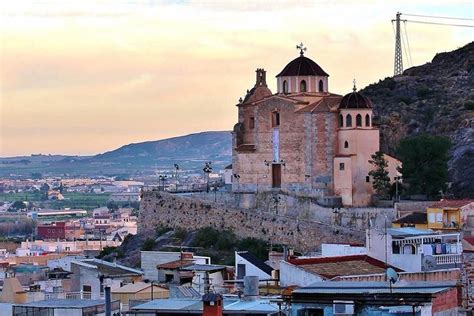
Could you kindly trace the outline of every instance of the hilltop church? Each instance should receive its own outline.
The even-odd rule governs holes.
[[[343,206],[366,206],[371,204],[373,192],[371,178],[368,174],[372,167],[369,162],[372,154],[379,150],[379,128],[373,124],[372,102],[356,90],[355,85],[353,91],[343,96],[329,92],[329,75],[316,62],[304,56],[305,50],[302,45],[296,46],[299,50],[299,56],[287,64],[277,76],[276,94],[272,93],[266,82],[266,73],[264,69],[257,69],[255,85],[238,104],[238,121],[233,130],[233,191],[238,192],[255,192],[276,189],[322,198],[341,197]],[[396,175],[396,167],[401,163],[394,158],[384,155],[389,164],[388,170],[392,181]]]

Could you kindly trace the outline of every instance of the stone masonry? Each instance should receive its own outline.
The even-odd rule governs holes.
[[[255,208],[247,209],[199,198],[180,196],[157,191],[145,191],[141,202],[138,228],[140,233],[152,232],[159,225],[184,228],[190,230],[211,226],[217,229],[231,229],[239,238],[252,237],[270,241],[276,244],[282,244],[293,247],[300,251],[314,251],[323,243],[364,243],[365,233],[369,220],[375,225],[380,226],[386,216],[390,222],[394,217],[395,210],[391,209],[340,209],[334,213],[332,209],[320,207],[308,199],[281,194],[262,193],[256,196],[257,202]]]

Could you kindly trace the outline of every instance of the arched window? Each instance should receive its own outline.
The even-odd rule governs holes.
[[[368,114],[366,114],[365,119],[365,124],[367,127],[371,126],[370,121],[370,115]]]
[[[307,91],[306,82],[307,81],[303,80],[300,82],[300,92],[305,92]]]
[[[356,119],[356,126],[358,127],[362,127],[362,116],[359,114],[357,114]]]
[[[324,85],[323,80],[319,80],[319,92],[323,92],[324,90]]]
[[[349,114],[347,114],[346,119],[346,126],[348,127],[352,127],[352,116]]]
[[[341,113],[339,116],[339,127],[343,127],[343,116]]]
[[[288,83],[285,79],[283,82],[283,93],[286,94],[288,93]]]
[[[345,141],[344,146],[344,148],[349,148],[349,146],[348,141]]]

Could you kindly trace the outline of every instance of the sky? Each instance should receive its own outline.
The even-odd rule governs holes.
[[[357,87],[361,88],[393,74],[394,32],[391,21],[397,12],[414,14],[474,18],[474,6],[471,1],[404,1],[350,1],[346,0],[314,1],[180,1],[69,0],[13,1],[0,0],[0,156],[28,155],[33,153],[90,155],[114,149],[126,144],[160,139],[208,130],[231,130],[237,119],[236,102],[255,84],[255,68],[266,68],[269,88],[275,93],[276,87],[275,75],[290,61],[299,55],[295,45],[301,42],[307,47],[306,56],[314,60],[329,74],[329,90],[334,93],[344,94],[351,91],[353,78],[357,79]],[[474,39],[474,28],[438,26],[407,22],[401,29],[409,35],[404,68],[429,62],[437,52],[449,51],[465,45]],[[472,21],[436,20],[441,22],[472,23]],[[405,17],[414,20],[427,21],[426,17]]]

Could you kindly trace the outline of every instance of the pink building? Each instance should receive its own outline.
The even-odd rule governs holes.
[[[340,198],[344,206],[365,206],[370,204],[373,192],[371,179],[368,174],[372,167],[369,163],[372,154],[379,150],[379,128],[373,124],[372,102],[354,89],[351,93],[343,96],[329,92],[329,75],[314,61],[304,56],[304,50],[300,50],[300,56],[288,63],[277,76],[277,91],[274,95],[267,86],[265,69],[257,69],[255,85],[238,104],[238,122],[234,127],[232,172],[238,177],[233,183],[233,191],[252,192],[275,189],[324,198]],[[395,158],[385,156],[389,164],[388,170],[392,181],[396,175],[396,168],[399,163]]]

